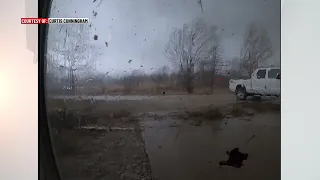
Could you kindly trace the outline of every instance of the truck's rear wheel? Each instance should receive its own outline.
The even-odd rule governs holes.
[[[236,89],[236,93],[237,99],[241,100],[245,100],[247,97],[246,89],[242,87]]]

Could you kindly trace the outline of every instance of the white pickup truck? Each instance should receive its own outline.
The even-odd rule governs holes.
[[[229,82],[229,89],[236,94],[237,98],[240,100],[244,100],[249,96],[253,96],[259,98],[261,98],[261,96],[272,96],[279,97],[281,92],[280,86],[280,68],[276,68],[272,67],[273,68],[259,68],[252,73],[251,79],[241,79],[237,80],[231,79]]]

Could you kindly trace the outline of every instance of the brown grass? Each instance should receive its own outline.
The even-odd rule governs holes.
[[[229,114],[233,116],[234,117],[248,116],[252,116],[257,113],[277,112],[281,111],[281,107],[280,104],[276,104],[267,102],[245,102],[241,103],[237,103],[230,106],[226,108],[228,112],[227,114]]]
[[[282,105],[269,102],[247,102],[243,103],[240,103],[236,104],[237,107],[245,109],[250,109],[258,113],[263,113],[270,112],[274,111],[277,112],[281,111],[281,106]]]
[[[214,120],[221,119],[223,116],[223,112],[222,114],[221,109],[217,108],[208,108],[210,109],[200,110],[188,111],[186,112],[189,117],[195,118],[199,118],[209,120]]]
[[[72,129],[76,129],[81,126],[98,124],[106,126],[111,126],[119,122],[123,123],[126,121],[131,122],[136,121],[135,119],[129,111],[122,109],[112,111],[112,110],[108,109],[104,107],[105,101],[96,101],[92,104],[90,100],[83,100],[79,101],[75,100],[64,100],[50,99],[47,103],[47,110],[48,118],[52,128],[56,129],[59,132],[65,129],[71,130]]]
[[[208,121],[215,120],[221,120],[226,117],[238,117],[252,116],[257,113],[279,112],[281,109],[280,104],[277,104],[265,102],[247,102],[243,103],[239,103],[233,104],[223,108],[217,108],[207,107],[191,111],[187,111],[186,114],[187,115],[179,114],[177,116],[183,119],[196,118],[196,120],[210,120]]]
[[[113,84],[104,85],[103,87],[99,86],[97,86],[79,87],[77,91],[77,95],[112,95],[116,94],[121,93],[124,95],[156,95],[161,94],[166,91],[166,94],[175,95],[182,95],[187,94],[186,90],[184,88],[176,86],[172,86],[169,84],[160,84],[158,87],[156,83],[150,82],[146,82],[142,85],[144,86],[132,87],[126,87],[125,89],[123,85]],[[194,92],[193,94],[203,95],[207,95],[211,94],[211,88],[209,87],[201,87],[197,86],[194,88]],[[219,85],[214,87],[213,92],[214,94],[228,91],[228,87]],[[105,89],[105,93],[103,90],[101,89]]]

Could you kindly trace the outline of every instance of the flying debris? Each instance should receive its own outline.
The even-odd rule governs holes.
[[[96,17],[97,16],[97,12],[93,11],[93,16]]]
[[[235,167],[236,168],[240,168],[244,165],[243,162],[243,161],[248,159],[248,153],[243,153],[239,151],[239,148],[236,148],[232,149],[229,153],[229,151],[226,152],[229,157],[230,158],[226,161],[220,161],[219,163],[220,167],[224,165],[227,166]]]
[[[103,0],[100,0],[99,4],[95,7],[98,8],[101,4]]]
[[[203,13],[203,9],[202,0],[199,0],[198,3],[200,6]]]
[[[87,79],[86,82],[86,83],[90,84],[93,79],[89,78],[91,79]]]

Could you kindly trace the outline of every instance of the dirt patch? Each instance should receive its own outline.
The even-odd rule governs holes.
[[[62,133],[53,137],[53,142],[56,154],[58,166],[61,173],[62,178],[67,180],[76,179],[109,179],[113,180],[124,179],[151,179],[151,169],[148,158],[144,149],[144,144],[140,134],[135,131],[114,131],[106,133],[91,131],[84,131],[74,130],[72,131],[65,131]]]
[[[69,180],[82,179],[80,180],[105,179],[115,180],[122,179],[127,180],[138,179],[151,179],[151,169],[147,154],[146,155],[144,142],[141,136],[140,129],[137,121],[128,111],[122,110],[111,112],[106,110],[102,112],[102,107],[95,103],[89,101],[83,102],[79,101],[79,104],[71,104],[74,102],[51,102],[51,108],[48,108],[48,117],[51,127],[51,135],[59,169],[63,179]]]

